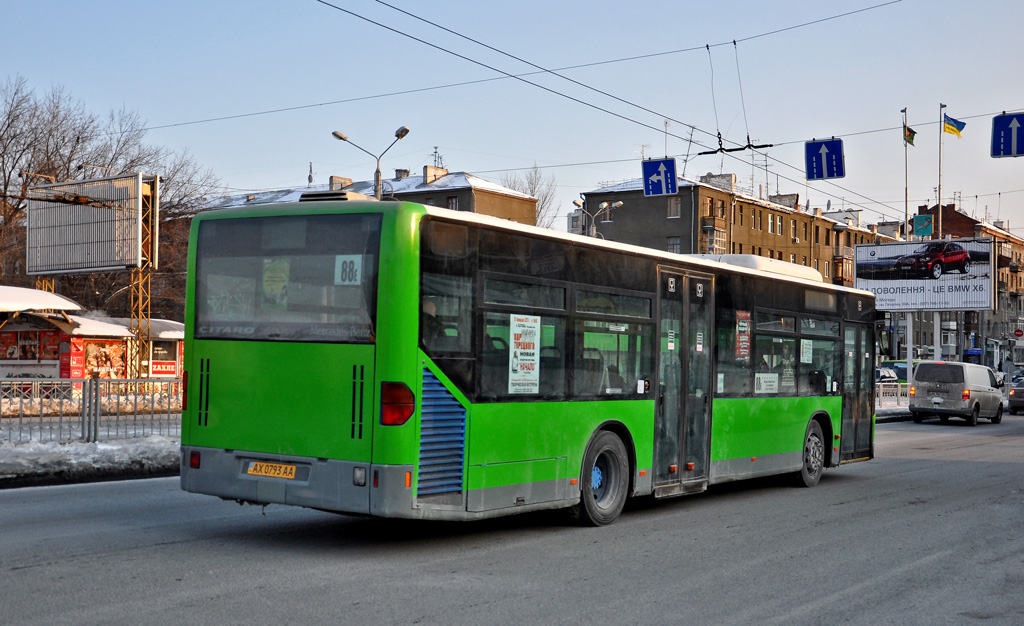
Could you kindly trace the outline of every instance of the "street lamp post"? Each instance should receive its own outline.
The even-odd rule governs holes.
[[[336,139],[347,142],[372,157],[376,159],[376,168],[374,180],[374,191],[377,201],[382,198],[380,161],[383,155],[399,140],[405,137],[409,132],[408,126],[401,126],[395,133],[395,140],[379,155],[375,155],[355,143],[350,141],[346,135],[340,131],[333,131],[332,134]]]
[[[600,221],[603,223],[608,223],[612,222],[611,215],[611,210],[623,206],[623,201],[607,202],[603,202],[598,205],[598,209],[596,213],[592,213],[585,208],[585,204],[579,200],[573,200],[573,205],[575,206],[589,218],[589,223],[587,229],[587,236],[605,238],[602,234],[596,231],[596,225],[597,217],[604,213],[604,218]]]

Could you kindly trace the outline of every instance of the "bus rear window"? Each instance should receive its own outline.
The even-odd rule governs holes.
[[[310,215],[204,221],[200,226],[197,244],[196,270],[195,337],[199,339],[239,339],[273,341],[350,343],[370,343],[374,340],[381,215]]]

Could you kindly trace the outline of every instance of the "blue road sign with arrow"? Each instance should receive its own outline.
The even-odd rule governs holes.
[[[833,138],[826,140],[813,140],[805,143],[805,167],[807,180],[820,180],[834,178],[841,178],[845,176],[845,169],[842,139]]]
[[[992,158],[1024,156],[1024,133],[1020,130],[1024,123],[1024,113],[1010,114],[1004,114],[993,118],[991,153]]]
[[[658,160],[642,160],[642,172],[644,183],[644,196],[672,195],[677,193],[676,166],[674,157]]]

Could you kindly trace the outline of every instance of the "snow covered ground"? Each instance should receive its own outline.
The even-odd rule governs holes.
[[[173,475],[179,471],[180,438],[154,435],[142,438],[122,439],[90,443],[75,442],[62,444],[52,442],[0,443],[0,488],[34,485],[57,484],[140,477]],[[907,420],[910,416],[905,407],[877,409],[877,423]]]
[[[174,474],[178,471],[180,438],[165,436],[150,436],[142,438],[113,440],[90,443],[76,442],[61,444],[53,442],[0,443],[0,488],[33,485],[57,484]]]

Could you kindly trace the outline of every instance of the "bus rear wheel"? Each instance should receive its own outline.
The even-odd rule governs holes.
[[[623,509],[626,500],[629,483],[629,465],[627,452],[624,444],[618,436],[608,431],[600,431],[593,438],[587,448],[583,461],[581,476],[581,503],[572,509],[573,515],[582,525],[601,526],[613,523],[618,517]]]
[[[818,483],[823,472],[825,451],[824,438],[821,428],[817,421],[811,420],[806,431],[804,444],[802,452],[802,462],[801,469],[797,476],[799,486],[812,487]]]

